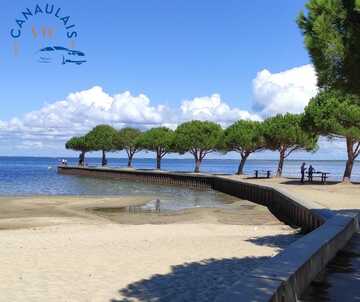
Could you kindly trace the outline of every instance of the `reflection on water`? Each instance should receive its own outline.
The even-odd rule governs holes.
[[[160,204],[155,201],[151,201],[143,205],[133,205],[121,207],[100,207],[92,208],[91,210],[110,214],[123,213],[133,214],[142,213],[160,213],[161,211]]]
[[[243,202],[236,198],[234,198],[225,194],[209,191],[195,191],[190,194],[190,200],[178,200],[176,196],[170,197],[165,194],[162,195],[162,199],[159,198],[153,199],[142,205],[132,205],[121,207],[98,207],[91,209],[93,210],[106,213],[128,213],[132,214],[139,213],[158,213],[171,212],[188,209],[197,208],[215,208],[232,209],[231,202]],[[249,207],[251,208],[255,206],[250,206],[245,203],[240,205],[244,208]],[[212,200],[207,199],[211,196]],[[187,190],[188,193],[191,193]]]
[[[344,302],[351,301],[360,301],[360,255],[356,255],[348,252],[343,252],[341,251],[328,265],[324,271],[320,273],[316,280],[312,282],[299,301],[304,302],[325,302],[340,301]]]
[[[207,208],[230,208],[232,202],[239,201],[239,199],[223,194],[217,192],[207,191],[195,191],[190,194],[191,198],[190,200],[180,199],[176,196],[168,197],[170,196],[163,195],[159,198],[154,199],[150,201],[143,205],[137,206],[128,206],[128,212],[169,212],[194,208],[206,207]],[[188,194],[190,192],[187,190]]]

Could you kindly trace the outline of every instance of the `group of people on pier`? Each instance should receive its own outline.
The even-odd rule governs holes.
[[[300,169],[301,171],[301,183],[304,183],[305,181],[305,175],[306,171],[308,171],[308,181],[311,182],[313,181],[313,175],[315,171],[315,169],[311,164],[308,169],[306,168],[306,164],[307,163],[303,162]]]

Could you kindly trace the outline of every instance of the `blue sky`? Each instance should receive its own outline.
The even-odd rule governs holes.
[[[3,41],[0,53],[0,69],[2,81],[1,97],[8,105],[0,111],[0,119],[4,120],[38,108],[46,102],[50,103],[65,97],[68,93],[90,88],[95,85],[100,85],[110,93],[128,90],[135,94],[142,93],[149,95],[154,103],[177,103],[185,98],[220,93],[230,105],[251,108],[251,81],[259,70],[266,68],[276,72],[308,63],[308,56],[302,45],[302,39],[295,22],[295,18],[304,5],[304,1],[281,0],[276,3],[264,0],[250,1],[108,1],[50,1],[69,15],[77,27],[79,35],[77,43],[79,49],[87,53],[88,63],[81,66],[59,66],[39,64],[32,57],[32,53],[20,53],[19,57],[14,57],[12,51],[12,40],[9,34],[10,29],[14,27],[15,20],[25,8],[34,9],[36,3],[43,6],[49,2],[35,1],[3,1],[0,22],[0,33]],[[32,21],[24,26],[24,34],[30,35]]]
[[[295,23],[296,17],[306,1],[281,0],[274,2],[264,0],[246,1],[182,1],[178,0],[166,1],[153,0],[133,1],[25,1],[3,1],[0,13],[0,33],[2,44],[0,51],[0,71],[2,82],[0,93],[3,106],[0,112],[0,133],[7,143],[20,148],[0,147],[0,154],[5,155],[29,153],[46,154],[58,154],[64,152],[62,145],[66,135],[55,137],[59,130],[71,127],[70,122],[77,117],[67,118],[76,106],[88,106],[83,111],[97,110],[95,115],[78,117],[91,123],[99,120],[99,109],[114,116],[119,112],[110,112],[114,108],[101,104],[116,95],[129,91],[130,95],[120,96],[136,104],[128,110],[128,114],[108,122],[121,125],[134,124],[146,127],[159,121],[163,124],[177,123],[164,118],[168,109],[176,117],[180,111],[184,119],[207,117],[223,124],[230,122],[232,118],[246,116],[256,119],[279,112],[300,111],[314,92],[315,87],[314,72],[305,66],[310,63],[300,32]],[[30,18],[23,25],[21,38],[13,39],[9,31],[17,26],[14,20],[21,17],[21,12],[29,8],[33,13],[37,4],[43,9],[48,2],[61,10],[60,16],[70,16],[69,24],[74,24],[78,35],[75,41],[75,49],[85,52],[88,62],[79,66],[70,64],[42,64],[37,62],[35,53],[39,48],[54,45],[68,46],[70,41],[65,36],[65,31],[61,21],[53,16],[39,14]],[[44,26],[52,28],[55,32],[51,38],[41,38],[40,28]],[[13,50],[14,40],[19,44],[19,54],[15,56]],[[69,93],[81,93],[76,100],[68,99]],[[62,100],[72,104],[63,109],[57,102]],[[29,123],[40,120],[35,133]],[[297,108],[289,95],[295,95],[299,100]],[[142,106],[149,107],[148,113],[138,112]],[[38,32],[37,39],[32,34],[33,25]],[[223,105],[227,111],[226,118],[222,119]],[[29,117],[23,118],[30,112],[36,112]],[[146,98],[137,98],[142,93]],[[57,130],[56,122],[60,125]],[[84,128],[79,126],[78,131]]]

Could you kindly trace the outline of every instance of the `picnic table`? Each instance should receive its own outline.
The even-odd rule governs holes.
[[[308,172],[307,171],[308,181],[311,182],[312,182],[314,177],[316,178],[317,177],[320,179],[321,183],[321,184],[325,184],[329,176],[327,176],[331,173],[330,172],[314,171],[311,176],[310,176]]]
[[[270,178],[271,176],[271,170],[254,170],[255,174],[255,178],[260,178],[262,174],[262,177]]]

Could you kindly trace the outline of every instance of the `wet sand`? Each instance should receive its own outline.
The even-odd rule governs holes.
[[[150,200],[148,196],[126,197],[62,197],[0,198],[0,257],[1,261],[0,288],[1,298],[5,301],[108,301],[147,301],[163,295],[165,290],[184,302],[187,295],[200,295],[197,301],[207,301],[209,297],[231,285],[237,273],[243,273],[274,255],[296,239],[295,231],[277,221],[265,208],[246,202],[240,202],[233,204],[231,209],[191,209],[173,213],[127,213],[123,207],[138,206]],[[202,283],[195,289],[191,286],[194,282]]]

